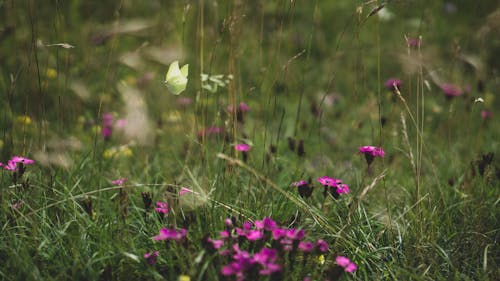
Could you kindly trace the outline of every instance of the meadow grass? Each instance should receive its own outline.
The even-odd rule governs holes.
[[[498,3],[490,0],[480,4],[437,1],[151,1],[107,1],[100,3],[81,1],[41,3],[30,1],[0,1],[0,9],[6,17],[0,25],[1,100],[0,177],[0,277],[4,280],[499,280],[498,211],[500,174],[497,107],[499,41],[494,35],[500,24]],[[177,96],[168,92],[163,78],[173,60],[189,66],[187,89]],[[359,149],[365,146],[381,147],[385,154],[364,155]],[[325,182],[323,176],[339,179],[349,187]],[[15,154],[35,161],[15,160]]]

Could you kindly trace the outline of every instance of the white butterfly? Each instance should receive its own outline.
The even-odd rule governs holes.
[[[177,95],[183,92],[186,88],[188,80],[188,63],[181,68],[180,69],[178,61],[173,61],[170,65],[164,82],[167,88],[172,94]]]

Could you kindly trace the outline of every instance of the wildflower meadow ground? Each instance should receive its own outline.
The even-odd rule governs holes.
[[[289,280],[314,281],[359,280],[499,280],[500,125],[498,121],[499,95],[500,7],[497,1],[262,1],[49,1],[0,1],[3,18],[0,24],[0,280]]]

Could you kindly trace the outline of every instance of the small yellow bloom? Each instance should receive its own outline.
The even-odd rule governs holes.
[[[0,140],[0,149],[4,148],[3,147],[3,143],[4,144],[2,140]]]
[[[16,118],[16,122],[17,122],[21,125],[30,125],[31,123],[31,119],[30,117],[25,115],[21,115]]]
[[[50,79],[53,79],[57,77],[57,71],[55,69],[51,68],[47,68],[46,73],[46,77]]]
[[[124,83],[128,84],[129,85],[136,85],[137,81],[137,80],[134,76],[130,75],[127,76],[123,79]]]
[[[190,281],[190,276],[186,275],[179,275],[178,280],[179,281]]]
[[[112,158],[116,153],[116,149],[114,148],[108,148],[110,149],[106,149],[103,154],[104,158]]]
[[[325,263],[325,259],[324,255],[320,255],[319,257],[318,255],[317,263],[321,265],[323,265]]]

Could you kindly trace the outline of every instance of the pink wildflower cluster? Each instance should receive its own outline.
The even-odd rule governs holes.
[[[317,177],[317,182],[321,184],[324,188],[323,196],[326,197],[329,192],[335,199],[338,199],[340,195],[349,193],[350,189],[348,185],[343,183],[341,179],[332,178],[327,176],[323,176],[318,178]],[[291,186],[297,187],[299,194],[302,198],[309,198],[312,194],[314,187],[309,178],[309,182],[305,180],[301,180],[297,182],[292,182]]]
[[[229,263],[223,266],[220,272],[223,277],[233,277],[237,280],[256,280],[260,276],[268,276],[272,279],[281,277],[283,265],[286,261],[291,262],[296,262],[287,260],[300,253],[305,259],[314,254],[318,255],[327,252],[329,247],[327,242],[323,240],[311,241],[306,241],[306,235],[305,231],[301,229],[281,227],[275,221],[268,217],[266,217],[261,220],[257,220],[253,223],[247,220],[241,227],[235,227],[230,219],[226,219],[226,228],[219,233],[219,237],[215,239],[208,237],[205,239],[204,244],[208,251],[212,253],[216,253],[221,257],[229,258]]]

